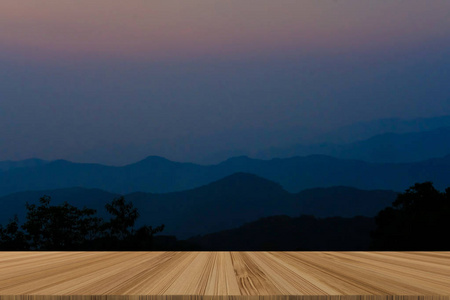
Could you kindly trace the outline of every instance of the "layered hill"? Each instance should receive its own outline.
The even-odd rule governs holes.
[[[343,159],[356,159],[370,162],[381,163],[405,163],[414,162],[447,155],[450,151],[450,127],[442,127],[430,131],[418,132],[399,133],[391,132],[379,134],[366,139],[349,143],[323,143],[307,145],[298,144],[289,147],[268,149],[255,154],[255,157],[261,158],[303,156],[314,154],[327,155]]]
[[[290,192],[297,192],[309,188],[339,186],[350,186],[361,189],[385,189],[403,191],[417,182],[432,181],[438,189],[444,189],[450,185],[450,156],[413,163],[372,163],[356,160],[346,160],[320,155],[267,160],[252,159],[244,156],[229,159],[219,164],[207,166],[175,162],[159,157],[152,156],[134,164],[121,167],[116,167],[93,164],[82,164],[65,161],[54,161],[41,166],[11,169],[0,173],[0,195],[5,195],[26,190],[58,189],[77,186],[88,188],[96,188],[115,193],[126,194],[138,191],[144,192],[163,193],[186,190],[201,186],[238,172],[250,173],[280,183],[283,188]]]
[[[388,133],[402,134],[407,133],[433,131],[440,128],[450,127],[450,115],[442,115],[442,116],[423,118],[404,119],[398,118],[389,118],[377,119],[369,121],[363,121],[336,128],[316,138],[317,142],[321,143],[325,142],[339,144],[346,144],[368,139],[374,136],[381,135]]]
[[[144,193],[140,192],[125,195],[125,199],[132,202],[138,209],[141,215],[137,225],[156,225],[165,224],[164,234],[173,235],[182,238],[234,228],[263,217],[278,215],[286,215],[294,217],[304,214],[315,215],[321,217],[343,216],[352,217],[359,215],[371,217],[394,201],[397,194],[392,191],[383,191],[379,190],[367,191],[346,187],[336,187],[306,190],[296,194],[289,193],[278,184],[255,175],[243,173],[237,173],[201,187],[185,191],[161,194]],[[0,202],[2,209],[0,216],[0,223],[5,223],[16,213],[21,221],[25,219],[25,202],[38,203],[39,198],[45,194],[51,196],[53,204],[60,204],[66,201],[73,205],[80,207],[84,206],[96,209],[101,217],[108,218],[104,205],[120,195],[96,189],[71,188],[67,189],[23,192],[1,197]]]

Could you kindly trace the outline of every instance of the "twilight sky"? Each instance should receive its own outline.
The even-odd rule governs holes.
[[[149,155],[159,155],[175,160],[205,162],[212,153],[236,153],[298,143],[325,131],[355,122],[390,117],[411,118],[450,115],[450,0],[365,1],[357,0],[188,0],[141,1],[97,0],[1,0],[0,5],[0,160],[17,160],[32,157],[118,164],[135,161]]]

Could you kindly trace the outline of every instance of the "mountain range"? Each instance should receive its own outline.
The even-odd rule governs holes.
[[[12,169],[0,172],[0,196],[22,191],[33,190],[56,189],[74,187],[96,188],[119,194],[127,194],[138,191],[142,192],[163,193],[186,190],[204,185],[238,172],[251,173],[278,183],[286,190],[293,193],[306,189],[318,187],[349,186],[361,189],[384,189],[402,191],[417,182],[432,181],[437,189],[444,189],[450,186],[450,155],[443,157],[412,163],[372,163],[356,160],[346,160],[320,155],[281,159],[259,160],[243,156],[229,159],[219,164],[207,166],[188,163],[173,162],[163,158],[152,156],[134,164],[121,167],[116,167],[93,164],[80,164],[61,160],[50,162],[40,166]]]
[[[125,195],[125,199],[132,202],[138,208],[140,215],[137,226],[146,225],[156,226],[166,224],[164,234],[174,235],[178,238],[186,238],[196,235],[205,234],[237,227],[260,218],[276,215],[287,215],[293,217],[297,217],[303,214],[325,217],[341,216],[346,217],[363,216],[372,217],[395,200],[397,193],[390,191],[376,190],[368,191],[345,187],[336,187],[305,190],[299,193],[289,193],[276,183],[254,175],[245,173],[237,173],[204,186],[185,191],[161,194],[155,194],[138,192]],[[104,208],[105,204],[110,202],[120,195],[96,189],[74,188],[64,189],[22,192],[9,195],[0,198],[1,209],[0,224],[4,224],[16,213],[22,222],[25,218],[25,202],[38,203],[39,198],[46,194],[52,197],[52,204],[59,205],[66,201],[73,205],[80,207],[84,206],[96,209],[101,217],[107,218],[107,214]]]
[[[393,133],[398,134],[420,132],[433,131],[440,128],[450,127],[450,115],[442,115],[442,116],[423,118],[404,119],[398,118],[387,118],[358,122],[336,128],[318,136],[310,141],[308,144],[315,143],[323,143],[346,144],[368,139],[374,136],[389,133]]]
[[[281,158],[285,157],[300,156],[315,154],[326,155],[344,159],[355,159],[369,162],[384,163],[402,163],[415,162],[436,157],[441,157],[450,153],[450,127],[442,127],[431,131],[400,133],[394,133],[392,132],[380,134],[366,139],[354,142],[341,144],[337,143],[322,143],[306,145],[301,144],[293,145],[288,147],[274,148],[267,149],[254,154],[253,156],[262,159],[277,157]]]

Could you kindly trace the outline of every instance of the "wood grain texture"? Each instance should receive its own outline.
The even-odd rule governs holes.
[[[441,299],[450,300],[450,252],[0,252],[0,300],[77,300],[96,299],[100,300],[195,299],[265,299],[278,300],[293,299],[367,300],[396,299]]]

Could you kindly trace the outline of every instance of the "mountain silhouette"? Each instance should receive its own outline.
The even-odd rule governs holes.
[[[316,142],[321,143],[330,143],[341,144],[352,143],[358,141],[365,140],[377,135],[381,135],[387,133],[394,133],[398,134],[407,133],[431,131],[445,127],[450,127],[450,115],[445,115],[436,117],[407,119],[395,118],[389,118],[377,119],[369,121],[357,122],[349,125],[343,126],[328,132],[316,138]]]
[[[194,235],[236,227],[250,220],[255,220],[261,217],[290,211],[295,205],[295,199],[278,184],[251,174],[237,173],[201,187],[185,191],[165,194],[157,194],[135,193],[127,195],[127,199],[135,203],[141,213],[142,219],[154,220],[158,223],[166,223],[165,234],[173,234],[180,238],[184,238]]]
[[[450,185],[450,176],[448,171],[450,156],[412,163],[372,163],[356,160],[347,160],[321,155],[265,160],[253,159],[243,156],[229,159],[219,164],[206,166],[189,163],[180,163],[153,156],[136,163],[120,167],[107,166],[96,164],[86,164],[74,163],[62,160],[54,161],[40,166],[24,168],[17,168],[6,171],[0,172],[0,196],[27,190],[58,189],[72,187],[98,188],[113,193],[126,194],[138,191],[144,192],[163,193],[186,190],[201,186],[238,172],[250,173],[280,183],[283,188],[290,192],[297,192],[309,188],[339,186],[350,186],[361,189],[384,189],[401,191],[409,187],[413,183],[418,182],[433,181],[437,189],[443,189]]]
[[[415,162],[436,157],[441,157],[450,153],[450,127],[444,127],[428,131],[420,132],[398,133],[383,133],[364,140],[346,144],[342,144],[324,143],[308,145],[295,145],[284,148],[272,148],[255,154],[255,157],[261,158],[274,157],[290,157],[298,155],[302,156],[307,155],[316,154],[332,156],[342,159],[356,159],[370,162],[383,163],[398,163]]]
[[[300,205],[299,210],[302,214],[311,215],[318,217],[344,217],[365,216],[374,216],[374,213],[385,207],[390,206],[396,197],[397,193],[386,190],[363,190],[342,186],[337,187],[308,189],[294,195]]]
[[[139,192],[125,195],[125,199],[132,202],[138,208],[140,215],[137,226],[152,224],[166,224],[164,234],[174,235],[180,238],[186,238],[200,234],[204,234],[237,227],[247,222],[255,221],[259,218],[281,214],[296,217],[302,214],[309,214],[326,217],[337,216],[347,216],[351,217],[361,215],[372,217],[395,200],[396,193],[392,191],[364,191],[347,187],[335,187],[319,189],[306,190],[296,194],[289,193],[276,183],[252,174],[242,173],[236,173],[222,179],[198,188],[179,192],[160,194],[145,193]],[[70,188],[66,189],[27,192],[17,193],[0,198],[2,209],[0,216],[0,223],[5,224],[14,213],[18,214],[20,221],[25,219],[25,202],[36,203],[44,194],[51,196],[55,204],[61,204],[64,200],[80,208],[84,206],[96,209],[101,217],[107,216],[103,206],[119,195],[95,189]]]

